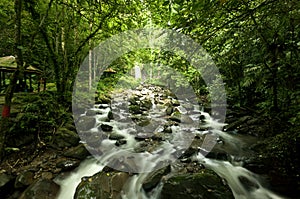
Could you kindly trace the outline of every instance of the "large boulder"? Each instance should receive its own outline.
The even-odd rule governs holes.
[[[23,192],[19,199],[56,199],[60,189],[59,185],[54,182],[51,180],[42,178],[31,185]]]
[[[122,189],[126,182],[129,177],[129,174],[124,172],[112,171],[102,171],[89,178],[83,178],[81,182],[78,186],[75,194],[74,199],[78,199],[95,198],[104,199],[108,198],[115,199],[121,199],[121,193]]]
[[[79,136],[73,131],[71,131],[65,128],[59,128],[55,134],[54,139],[54,145],[61,148],[75,146],[79,143]]]
[[[142,186],[145,191],[149,191],[156,187],[159,183],[163,177],[164,176],[171,172],[171,168],[169,164],[168,166],[160,168],[160,169],[152,171],[153,172],[149,173],[144,181]]]
[[[209,170],[203,170],[199,173],[187,174],[178,174],[166,180],[163,186],[160,199],[183,199],[181,198],[188,199],[228,199],[234,198],[232,193],[229,187],[223,183],[221,178]]]
[[[76,126],[77,130],[82,131],[87,131],[95,127],[96,121],[96,119],[94,117],[90,116],[82,116],[84,117],[80,117],[76,123]]]
[[[69,149],[64,153],[64,156],[73,158],[81,160],[85,159],[86,157],[90,155],[90,154],[86,148],[83,144],[81,144],[77,146]]]

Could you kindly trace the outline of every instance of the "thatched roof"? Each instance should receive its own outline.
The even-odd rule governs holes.
[[[0,57],[0,71],[9,72],[14,72],[17,68],[17,64],[14,56],[8,56],[4,57]],[[26,74],[27,73],[41,74],[42,72],[42,71],[32,66],[28,66],[25,70]]]

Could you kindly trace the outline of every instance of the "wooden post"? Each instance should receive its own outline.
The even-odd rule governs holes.
[[[32,85],[32,74],[29,74],[30,88],[30,92],[34,91],[33,90]]]

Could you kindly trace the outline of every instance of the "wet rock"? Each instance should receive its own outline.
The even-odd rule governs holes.
[[[52,181],[47,179],[40,179],[28,187],[22,194],[19,199],[54,199],[57,197],[60,188],[59,185]]]
[[[239,176],[238,178],[240,182],[246,190],[251,191],[253,191],[259,188],[259,185],[257,183],[250,180],[246,177],[244,176]]]
[[[128,142],[124,139],[119,139],[121,140],[117,140],[115,144],[116,146],[120,146],[125,144]]]
[[[138,101],[139,103],[139,98],[136,96],[134,96],[128,99],[128,101],[129,101],[131,105],[138,105],[139,104]]]
[[[61,148],[75,146],[78,144],[79,140],[80,140],[78,134],[73,131],[71,131],[65,128],[59,128],[55,134],[54,139],[54,145]]]
[[[78,121],[76,123],[76,128],[80,131],[87,131],[95,127],[96,121],[97,120],[93,117],[89,116],[83,116],[85,117],[80,117]]]
[[[165,111],[167,115],[171,115],[173,112],[173,106],[169,104],[169,105],[166,110],[167,111]]]
[[[153,133],[138,133],[135,137],[135,139],[139,141],[147,139],[152,137],[153,135]]]
[[[141,103],[141,107],[143,107],[147,110],[151,109],[152,107],[152,103],[150,99],[144,99],[146,100],[142,100]]]
[[[109,97],[102,95],[101,95],[97,97],[96,100],[95,104],[110,104],[111,103],[111,99]]]
[[[86,116],[94,116],[100,113],[101,115],[101,112],[97,112],[99,111],[89,109],[89,110],[86,111]]]
[[[181,198],[190,199],[234,199],[233,195],[229,187],[223,184],[222,180],[215,174],[209,170],[203,170],[199,173],[187,174],[177,174],[168,179],[164,184],[162,190],[160,199],[183,199]]]
[[[129,174],[124,172],[110,171],[112,172],[102,172],[98,173],[91,177],[83,179],[76,189],[76,193],[75,194],[74,199],[98,198],[102,198],[104,199],[108,198],[115,199],[120,199],[121,197],[121,193],[122,189],[126,182],[129,177]]]
[[[109,135],[109,139],[112,140],[119,140],[124,138],[124,136],[120,134],[116,133],[112,133]]]
[[[109,120],[115,119],[116,120],[120,117],[117,115],[112,113],[114,112],[110,111],[109,111],[107,116]]]
[[[85,159],[86,157],[90,155],[90,154],[87,150],[83,144],[81,144],[75,147],[71,148],[64,153],[64,156],[73,158],[81,160]]]
[[[133,114],[141,114],[142,113],[142,109],[141,111],[140,106],[136,105],[133,105],[129,106],[129,112]]]
[[[155,170],[149,173],[144,181],[142,186],[144,190],[148,192],[149,191],[156,187],[159,183],[163,177],[164,176],[171,172],[171,168],[170,165],[167,166],[157,170]]]
[[[103,131],[107,132],[111,132],[113,128],[112,126],[105,124],[101,124],[100,127]]]
[[[15,181],[14,186],[14,187],[18,189],[19,188],[23,188],[28,186],[34,182],[34,173],[30,171],[24,171],[18,175]]]
[[[206,118],[204,115],[200,115],[199,118],[201,122],[204,122]]]
[[[170,126],[166,126],[166,128],[165,126],[163,132],[166,133],[171,134],[172,132],[172,128]]]
[[[173,121],[178,122],[180,123],[181,121],[181,114],[178,112],[173,112],[170,117],[169,119]]]
[[[175,106],[180,106],[180,102],[178,100],[174,99],[172,99],[172,105]]]
[[[78,107],[75,105],[74,105],[72,110],[73,114],[78,115],[83,114],[85,112],[85,108],[83,107]]]
[[[74,169],[79,166],[80,162],[79,160],[63,160],[59,161],[56,165],[56,167],[63,169],[61,170],[64,171],[69,171]]]
[[[89,147],[93,147],[96,148],[100,146],[102,141],[108,138],[108,135],[104,133],[96,133],[98,134],[93,134],[90,136],[84,139],[86,143]]]
[[[137,125],[142,127],[147,126],[151,123],[151,120],[147,118],[142,118],[136,122]]]

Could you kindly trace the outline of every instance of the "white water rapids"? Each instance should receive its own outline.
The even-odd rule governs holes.
[[[63,178],[57,178],[56,181],[61,187],[61,191],[57,199],[73,199],[76,188],[83,177],[91,176],[101,171],[107,165],[111,158],[116,157],[121,158],[124,152],[130,151],[138,143],[131,134],[133,127],[129,125],[125,125],[116,121],[105,122],[105,119],[111,107],[102,108],[98,106],[92,109],[105,114],[95,116],[97,119],[97,125],[102,124],[108,124],[112,126],[117,133],[125,137],[128,142],[117,150],[114,146],[117,141],[106,139],[102,141],[103,146],[105,145],[102,155],[96,159],[91,157],[84,160],[78,168]],[[192,157],[197,160],[206,167],[216,172],[221,178],[225,179],[231,189],[233,194],[236,199],[278,199],[282,198],[264,187],[260,181],[257,175],[238,165],[225,161],[211,159],[204,157],[200,152]],[[181,139],[185,139],[184,130],[189,126],[182,126],[172,127],[172,138],[161,142],[160,148],[150,153],[144,152],[147,156],[140,156],[138,168],[143,171],[151,171],[155,169],[161,161],[166,161],[170,159],[174,151],[178,150]],[[121,195],[123,199],[158,199],[163,186],[162,182],[154,189],[150,193],[146,193],[141,186],[149,173],[143,172],[131,176],[123,188]],[[201,131],[195,128],[190,129],[194,137],[197,134],[205,135],[211,133],[216,134],[222,138],[224,142],[228,143],[237,148],[241,145],[241,141],[226,132],[221,131],[224,125],[212,119],[209,114],[204,112],[195,110],[190,116],[194,121],[198,120],[200,114],[205,116],[206,123],[202,126],[212,129],[209,131]],[[160,123],[165,120],[162,116],[155,120],[156,116],[160,115],[162,110],[157,107],[151,107],[151,115],[152,121]],[[119,113],[120,119],[127,118],[126,111],[122,110]],[[180,106],[184,114],[184,106]],[[121,97],[117,102],[122,102]],[[91,131],[97,131],[96,127]],[[155,130],[159,131],[159,127]],[[207,142],[212,141],[207,139]],[[206,144],[204,143],[202,147]]]

